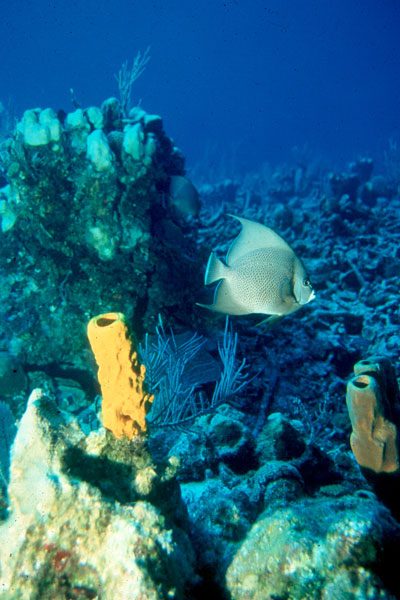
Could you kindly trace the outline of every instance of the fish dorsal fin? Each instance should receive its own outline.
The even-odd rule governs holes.
[[[289,245],[276,233],[271,229],[261,224],[244,218],[229,214],[229,215],[238,220],[242,224],[242,229],[237,237],[233,242],[227,253],[226,260],[226,264],[230,266],[237,260],[249,252],[262,248],[280,248],[293,252]]]

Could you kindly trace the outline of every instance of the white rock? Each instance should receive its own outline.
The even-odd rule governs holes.
[[[111,168],[113,159],[113,154],[108,143],[107,138],[101,129],[96,129],[87,136],[87,157],[92,163],[97,171],[102,172]]]
[[[145,135],[141,124],[137,122],[137,124],[126,127],[124,133],[123,148],[127,154],[129,154],[135,160],[140,161],[144,157],[145,153],[144,143]]]
[[[58,142],[61,136],[62,130],[61,124],[57,117],[55,113],[50,107],[41,111],[39,117],[39,123],[47,127],[49,133],[50,141]]]
[[[88,120],[92,126],[96,129],[102,129],[104,122],[104,120],[102,112],[100,108],[93,106],[92,106],[87,109],[86,110],[86,115]]]
[[[90,128],[86,118],[82,109],[78,109],[66,115],[65,124],[66,129],[85,129],[89,130]]]

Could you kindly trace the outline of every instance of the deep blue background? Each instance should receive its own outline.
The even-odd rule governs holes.
[[[338,162],[354,158],[356,153],[382,151],[390,137],[399,137],[400,93],[400,2],[396,0],[240,0],[223,2],[219,0],[77,0],[46,2],[42,0],[2,0],[0,20],[0,99],[5,103],[12,98],[19,116],[24,109],[37,106],[72,110],[68,88],[73,88],[82,105],[99,104],[107,97],[118,93],[114,75],[126,58],[131,62],[137,52],[151,45],[151,60],[144,75],[137,81],[134,90],[135,101],[141,98],[144,109],[163,115],[167,132],[181,148],[191,164],[200,159],[211,145],[221,154],[237,152],[248,168],[267,160],[275,163],[290,158],[292,146],[307,144],[318,153]]]

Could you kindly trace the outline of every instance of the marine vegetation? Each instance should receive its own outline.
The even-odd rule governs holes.
[[[219,363],[204,347],[206,340],[197,334],[190,336],[183,334],[176,336],[171,328],[169,336],[165,330],[160,316],[156,331],[156,340],[150,341],[149,334],[146,334],[144,344],[139,346],[140,354],[146,366],[146,379],[149,389],[154,395],[155,399],[147,419],[150,427],[189,427],[198,417],[215,412],[218,407],[226,403],[239,394],[249,382],[249,374],[246,368],[246,358],[239,362],[237,357],[238,333],[233,334],[227,318],[223,338],[218,344]],[[214,386],[212,392],[209,390],[210,384]],[[207,383],[208,392],[204,389]]]

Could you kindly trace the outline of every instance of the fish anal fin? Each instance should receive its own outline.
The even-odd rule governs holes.
[[[224,279],[218,283],[214,296],[214,303],[209,305],[197,303],[198,305],[214,311],[232,315],[245,315],[250,314],[233,296],[228,282]]]

